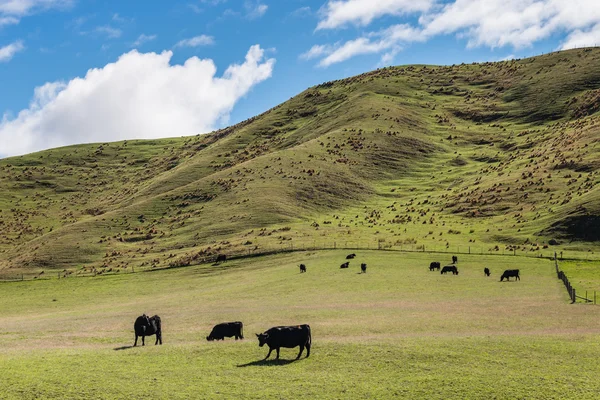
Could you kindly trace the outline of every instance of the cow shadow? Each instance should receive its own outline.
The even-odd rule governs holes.
[[[126,350],[134,348],[134,346],[133,345],[129,345],[127,346],[123,346],[112,349],[115,351],[119,351]]]
[[[278,366],[287,365],[295,362],[300,360],[292,359],[293,360],[280,359],[275,359],[267,360],[263,359],[261,360],[255,361],[244,364],[237,365],[237,367],[241,367],[262,366]]]

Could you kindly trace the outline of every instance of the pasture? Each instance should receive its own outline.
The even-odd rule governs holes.
[[[570,304],[562,283],[557,280],[551,260],[504,256],[459,255],[458,276],[428,271],[431,260],[450,265],[450,255],[358,250],[348,269],[339,269],[348,252],[331,250],[232,260],[218,266],[204,265],[124,275],[7,283],[1,285],[0,308],[0,397],[20,399],[51,398],[310,398],[555,399],[594,399],[600,391],[600,307]],[[281,360],[261,362],[269,349],[259,348],[255,335],[273,326],[310,323],[314,343],[310,358],[293,361],[299,349],[281,349]],[[163,346],[154,346],[154,337],[148,338],[146,346],[133,348],[133,320],[142,313],[161,315],[163,323]],[[243,320],[245,339],[241,341],[207,342],[205,338],[215,323]],[[522,281],[498,282],[503,270],[520,268]],[[367,274],[359,274],[362,262],[368,265]],[[490,268],[492,277],[485,278],[483,268]],[[306,264],[307,272],[300,274],[299,263]]]

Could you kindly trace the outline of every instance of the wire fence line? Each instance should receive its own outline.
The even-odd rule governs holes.
[[[0,274],[0,282],[30,281],[37,280],[56,280],[83,277],[95,277],[106,275],[127,274],[187,267],[195,265],[208,264],[221,265],[217,258],[225,256],[225,260],[231,260],[297,252],[335,250],[345,250],[349,251],[372,250],[389,252],[412,253],[466,255],[505,256],[555,260],[558,275],[558,260],[598,261],[598,259],[586,258],[575,252],[567,253],[563,251],[558,253],[551,249],[530,250],[502,249],[498,246],[485,248],[478,246],[432,246],[412,244],[398,244],[392,245],[388,242],[376,241],[321,241],[313,240],[302,243],[284,243],[262,247],[248,247],[244,249],[221,249],[220,253],[205,254],[201,256],[176,258],[160,265],[132,266],[118,266],[105,268],[93,267],[83,267],[79,269],[47,270],[40,273],[20,273],[16,274],[4,273]]]
[[[586,303],[591,303],[595,305],[597,304],[597,294],[595,290],[592,297],[592,292],[585,291],[585,296],[578,296],[576,289],[572,285],[569,280],[567,276],[559,267],[558,258],[555,252],[554,259],[555,267],[558,279],[562,281],[569,295],[572,304],[577,303],[578,300],[581,300]]]

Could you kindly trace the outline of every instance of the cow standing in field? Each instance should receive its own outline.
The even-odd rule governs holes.
[[[216,260],[215,262],[217,263],[226,261],[227,257],[225,254],[219,254],[218,256],[217,254]]]
[[[354,259],[356,256],[356,254],[354,253],[347,255],[346,258],[347,260],[351,259]]]
[[[506,281],[510,281],[510,277],[515,277],[515,281],[520,279],[519,273],[519,269],[514,269],[516,270],[505,270],[501,277],[501,283],[505,277],[508,280]]]
[[[456,266],[452,265],[448,266],[444,266],[441,271],[441,274],[445,274],[448,272],[452,272],[453,275],[458,275],[458,270]]]
[[[434,271],[435,269],[440,270],[441,266],[440,262],[431,262],[430,265],[429,269],[430,271]]]
[[[366,263],[361,263],[361,273],[366,273],[367,265]]]
[[[161,321],[160,317],[156,315],[149,317],[144,314],[142,316],[138,317],[134,323],[134,327],[135,337],[134,347],[137,346],[138,337],[142,337],[142,346],[146,345],[145,344],[145,336],[156,335],[156,339],[155,346],[160,342],[162,346],[162,340]]]
[[[306,268],[305,264],[300,264],[299,267],[300,269],[300,273],[302,273],[306,272]]]
[[[305,356],[308,358],[310,354],[310,350],[312,342],[310,326],[306,324],[303,325],[293,326],[280,326],[271,328],[265,332],[260,334],[256,334],[259,341],[259,347],[263,347],[266,343],[269,347],[269,351],[264,360],[268,359],[273,349],[275,349],[277,354],[276,359],[279,359],[280,351],[280,347],[289,348],[300,346],[300,350],[296,359],[299,359],[305,347],[307,351]]]
[[[484,268],[484,273],[486,277],[489,277],[490,276],[490,272],[489,268],[485,267],[487,268]]]
[[[341,269],[349,268],[349,262],[346,262],[342,264],[340,266]]]
[[[452,256],[452,264],[456,264],[458,260],[457,256]]]
[[[244,339],[243,334],[243,323],[239,321],[233,322],[221,323],[214,326],[210,334],[206,337],[207,341],[220,340],[224,340],[225,337],[235,337],[235,340]]]

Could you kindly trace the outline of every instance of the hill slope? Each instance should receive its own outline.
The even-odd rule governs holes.
[[[321,84],[252,119],[208,135],[149,141],[135,141],[73,146],[0,160],[0,275],[22,270],[93,268],[101,270],[188,264],[219,252],[246,254],[270,248],[339,243],[368,242],[383,247],[407,245],[447,248],[473,245],[482,249],[534,251],[553,238],[575,250],[594,249],[600,238],[596,226],[600,218],[600,139],[600,49],[579,49],[522,60],[454,66],[405,66],[382,69],[343,80]]]

